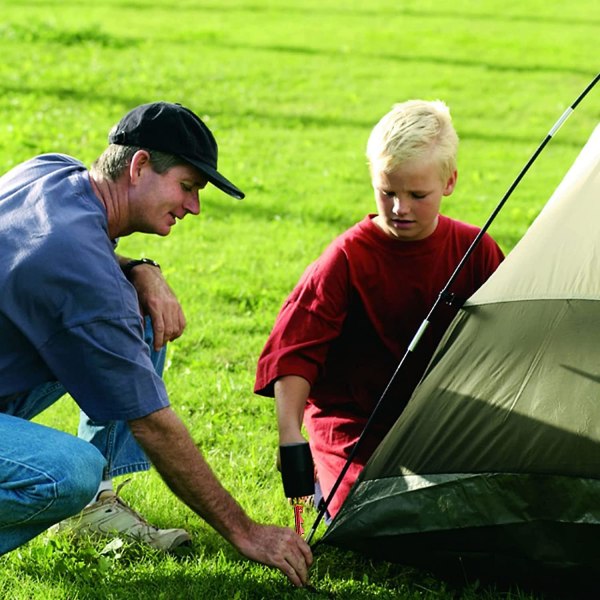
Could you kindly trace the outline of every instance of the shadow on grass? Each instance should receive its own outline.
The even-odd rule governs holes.
[[[169,555],[132,545],[114,545],[111,551],[102,550],[103,542],[88,540],[75,541],[67,536],[57,536],[45,544],[36,544],[22,548],[13,565],[18,572],[15,583],[9,581],[5,591],[9,594],[17,588],[23,597],[36,597],[48,587],[54,591],[53,598],[108,599],[164,600],[189,598],[208,599],[252,599],[363,600],[404,597],[422,597],[421,590],[436,588],[435,580],[425,580],[414,570],[410,571],[412,579],[407,576],[408,571],[396,565],[379,565],[339,551],[330,552],[316,561],[311,572],[311,584],[305,588],[296,588],[278,571],[246,560],[217,536],[209,534],[190,550]]]
[[[370,52],[363,52],[352,49],[347,51],[334,48],[319,48],[279,44],[275,45],[269,44],[245,44],[215,39],[211,39],[210,44],[226,48],[245,51],[252,50],[268,52],[295,54],[309,56],[343,57],[348,54],[355,58],[362,58],[369,61],[380,60],[396,62],[403,64],[427,64],[437,66],[476,68],[492,72],[515,73],[554,73],[572,75],[581,75],[591,78],[596,74],[592,68],[585,68],[570,66],[564,66],[549,62],[545,64],[509,63],[504,63],[462,58],[454,56],[448,57],[437,55],[428,55]]]
[[[455,577],[442,577],[414,567],[369,559],[356,553],[318,544],[314,550],[315,559],[311,572],[311,585],[306,588],[295,588],[280,572],[246,560],[215,534],[208,532],[188,551],[168,555],[133,545],[116,546],[110,551],[102,550],[103,542],[75,541],[66,536],[56,536],[47,544],[37,543],[20,548],[20,557],[11,561],[16,581],[5,586],[5,591],[19,590],[19,598],[34,597],[45,588],[54,590],[53,598],[77,598],[81,600],[110,599],[162,600],[192,598],[217,600],[222,598],[233,599],[351,600],[439,598],[444,599],[471,598],[535,600],[543,597],[518,588],[500,589],[494,585],[466,579],[457,572]],[[3,574],[10,578],[8,571]]]
[[[329,588],[334,590],[349,581],[367,582],[374,589],[379,589],[377,597],[382,597],[382,591],[388,591],[393,597],[409,598],[426,596],[444,598],[478,598],[510,600],[577,600],[595,596],[598,581],[589,578],[578,580],[555,576],[547,576],[514,582],[507,571],[505,579],[470,575],[456,563],[443,569],[433,570],[424,570],[414,566],[388,562],[369,558],[353,552],[318,544],[314,549],[316,569],[322,573],[314,583],[316,588]],[[346,598],[345,591],[339,595],[334,592],[328,597],[339,598]]]
[[[99,104],[105,104],[108,106],[122,106],[124,111],[129,109],[134,106],[148,101],[147,95],[134,96],[126,97],[122,95],[106,93],[96,90],[84,90],[80,88],[56,85],[55,84],[47,85],[40,83],[40,85],[28,85],[22,84],[18,85],[4,84],[0,83],[0,94],[9,96],[34,94],[36,97],[41,96],[53,97],[63,100],[72,100],[84,102],[92,101]],[[113,124],[107,124],[107,132],[110,127]]]
[[[367,17],[386,18],[397,16],[405,16],[419,18],[435,18],[451,20],[484,20],[509,23],[521,22],[536,24],[554,24],[564,26],[578,26],[585,25],[592,26],[600,24],[600,19],[574,17],[564,12],[555,16],[540,14],[539,12],[528,14],[508,14],[502,11],[493,12],[460,12],[456,10],[420,10],[399,6],[393,9],[379,8],[369,8],[366,3],[359,7],[333,8],[318,6],[318,15],[336,18],[347,16],[363,18]],[[308,6],[304,7],[300,4],[286,3],[280,6],[267,5],[255,2],[251,2],[228,6],[217,2],[197,2],[191,3],[182,3],[178,9],[179,13],[193,12],[201,14],[206,12],[229,13],[246,13],[267,14],[302,15],[313,16],[316,12],[314,7]],[[105,0],[104,5],[114,5],[119,8],[129,9],[140,11],[157,9],[154,5],[142,2],[115,0]],[[47,0],[23,0],[19,5],[35,7],[49,7],[53,4]],[[71,0],[70,5],[84,7],[89,5],[89,0]]]
[[[364,131],[366,136],[375,124],[376,119],[361,119],[323,114],[313,114],[297,112],[281,113],[255,111],[244,109],[237,112],[231,108],[224,112],[216,104],[212,107],[206,105],[202,112],[207,113],[214,117],[225,116],[232,121],[246,122],[250,120],[261,126],[284,130],[313,128],[319,130],[349,128]],[[124,112],[132,107],[149,101],[147,95],[127,96],[102,92],[97,89],[85,90],[65,85],[17,85],[0,83],[0,94],[5,96],[28,95],[54,97],[60,100],[84,102],[92,101],[96,103],[122,107],[120,112]],[[476,140],[496,144],[500,143],[529,146],[533,150],[542,139],[545,132],[541,132],[538,139],[523,135],[505,134],[498,130],[488,133],[461,128],[460,135],[462,141]],[[553,146],[580,148],[581,141],[562,136],[552,140]],[[447,60],[448,66],[461,65],[459,60]],[[408,58],[398,57],[398,60],[414,61],[414,57]],[[259,49],[248,45],[245,50]],[[583,70],[581,74],[589,75],[588,71]],[[526,70],[538,71],[538,67]]]
[[[263,203],[252,200],[252,186],[244,186],[248,199],[233,208],[223,203],[215,203],[210,205],[210,216],[221,223],[230,220],[243,222],[248,220],[278,223],[282,226],[291,225],[298,228],[299,239],[302,239],[302,228],[306,223],[312,228],[317,224],[326,225],[333,228],[335,232],[341,233],[356,223],[359,219],[349,218],[349,215],[330,211],[293,207],[287,209],[282,201],[282,206],[277,206],[271,201]],[[329,243],[335,234],[323,241]],[[199,228],[203,225],[199,223]]]

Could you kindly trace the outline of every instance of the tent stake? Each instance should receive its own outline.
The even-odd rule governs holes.
[[[355,456],[372,424],[377,413],[392,386],[395,382],[408,357],[416,348],[423,334],[429,325],[433,314],[437,308],[443,301],[451,303],[453,297],[449,290],[494,220],[514,190],[545,147],[583,99],[600,80],[600,73],[598,73],[577,98],[564,112],[556,122],[525,165],[482,227],[452,274],[416,333],[373,410],[359,438],[349,454],[345,464],[337,478],[329,494],[319,507],[319,511],[307,538],[307,542],[310,544],[319,524],[344,477],[353,461]]]

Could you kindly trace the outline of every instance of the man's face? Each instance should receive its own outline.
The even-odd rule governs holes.
[[[455,171],[446,182],[441,179],[439,167],[434,161],[414,159],[401,164],[389,174],[373,168],[371,174],[378,214],[374,221],[390,237],[403,241],[414,241],[424,239],[433,233],[437,225],[442,196],[451,194],[455,186],[457,175]]]
[[[207,186],[207,179],[195,168],[190,165],[182,165],[176,166],[161,174],[154,172],[148,160],[133,164],[129,197],[130,222],[131,230],[146,233],[153,233],[164,236],[168,235],[173,225],[188,214],[198,215],[200,211],[199,191]]]

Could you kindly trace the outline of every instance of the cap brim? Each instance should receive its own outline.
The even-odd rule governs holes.
[[[204,174],[207,178],[209,182],[222,191],[237,199],[242,199],[246,196],[242,191],[216,170],[209,165],[200,161],[183,156],[180,156]]]

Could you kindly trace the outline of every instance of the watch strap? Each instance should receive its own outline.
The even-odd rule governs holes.
[[[128,277],[132,269],[139,265],[144,264],[156,267],[156,268],[160,269],[160,265],[155,261],[151,259],[147,258],[140,258],[142,259],[137,259],[129,261],[121,268],[126,277]]]

